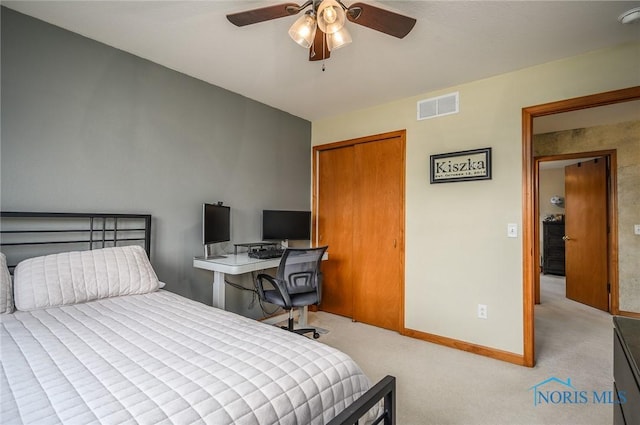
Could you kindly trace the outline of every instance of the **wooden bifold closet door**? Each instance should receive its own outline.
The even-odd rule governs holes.
[[[354,320],[393,330],[399,331],[403,325],[404,261],[404,194],[405,134],[401,131],[316,148],[316,199],[317,243],[329,245],[329,260],[323,263],[323,292],[321,310],[349,317]]]

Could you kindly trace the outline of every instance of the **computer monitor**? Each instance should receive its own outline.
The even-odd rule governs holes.
[[[216,204],[203,203],[202,230],[203,243],[205,246],[205,253],[206,251],[206,246],[211,244],[230,241],[231,226],[230,222],[231,208],[220,203]]]
[[[267,210],[263,210],[262,217],[262,240],[311,240],[311,211]]]

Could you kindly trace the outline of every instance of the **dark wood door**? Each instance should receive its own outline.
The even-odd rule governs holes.
[[[598,158],[594,160],[582,162],[565,168],[565,234],[566,296],[573,300],[609,312],[608,270],[607,211],[607,173],[606,158]]]

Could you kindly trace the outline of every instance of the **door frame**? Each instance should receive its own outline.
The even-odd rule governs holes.
[[[398,325],[397,331],[402,334],[405,332],[405,259],[406,203],[406,130],[399,130],[389,132],[330,143],[313,146],[312,151],[312,240],[314,244],[318,245],[318,221],[317,216],[318,212],[319,170],[319,158],[320,152],[328,150],[346,147],[369,142],[377,142],[395,138],[400,138],[402,145],[402,179],[401,183],[402,187],[402,202],[400,206],[400,214],[402,218],[398,244],[400,248],[401,267],[402,269],[400,287],[400,303]]]
[[[607,312],[618,315],[618,254],[617,224],[618,220],[617,207],[617,163],[616,150],[603,150],[601,151],[590,151],[534,157],[534,170],[535,191],[534,196],[536,197],[535,208],[536,219],[534,233],[534,258],[540,258],[540,232],[539,189],[539,164],[545,162],[596,157],[603,157],[607,162],[607,225],[610,230],[607,236],[607,245],[608,281],[611,285]],[[535,292],[534,299],[536,304],[540,304],[540,270],[534,275],[534,284]]]
[[[535,252],[536,230],[538,218],[537,182],[533,152],[533,119],[537,117],[630,101],[640,99],[640,86],[627,88],[528,107],[522,108],[522,163],[523,181],[522,185],[523,207],[523,329],[523,340],[524,366],[534,367],[535,363],[534,307],[535,301],[535,280],[539,270],[538,259]],[[612,251],[616,259],[616,274],[617,272],[617,237],[616,248]],[[612,308],[612,315],[620,312]],[[617,309],[619,300],[615,299],[615,305]]]

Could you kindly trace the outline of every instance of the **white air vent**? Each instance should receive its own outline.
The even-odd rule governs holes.
[[[459,112],[459,91],[445,95],[422,100],[417,102],[417,120],[428,119],[446,115],[454,114]]]

